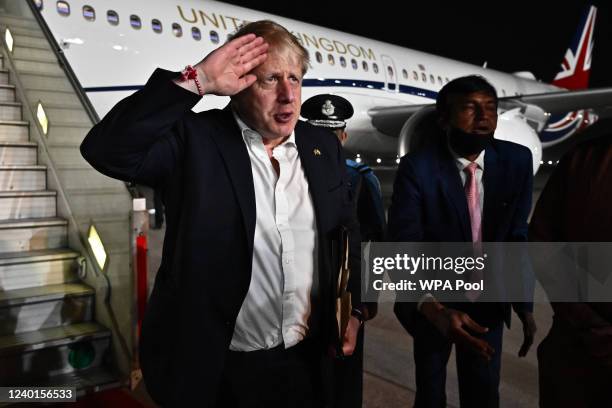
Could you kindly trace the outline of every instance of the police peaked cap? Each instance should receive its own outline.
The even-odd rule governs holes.
[[[334,129],[342,128],[346,127],[346,120],[353,116],[354,110],[350,102],[346,99],[337,95],[325,94],[320,94],[310,98],[303,103],[301,109],[301,115],[308,120],[308,122],[316,126]]]

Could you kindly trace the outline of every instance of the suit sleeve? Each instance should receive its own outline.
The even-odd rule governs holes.
[[[420,187],[411,161],[404,156],[401,161],[397,171],[393,189],[392,199],[388,215],[388,237],[390,241],[401,242],[410,242],[421,241],[423,238],[422,215]]]
[[[81,154],[92,166],[105,175],[122,180],[152,186],[161,184],[181,159],[184,147],[184,127],[183,118],[198,101],[200,97],[174,84],[172,80],[177,74],[157,68],[143,89],[119,102],[104,118],[100,123],[93,127],[81,144]]]
[[[338,139],[334,135],[334,139],[337,145],[337,152],[338,168],[342,175],[343,185],[345,189],[343,193],[342,206],[340,214],[341,218],[341,224],[347,228],[349,236],[349,267],[351,272],[349,278],[347,289],[351,294],[352,307],[362,310],[366,306],[362,303],[361,294],[361,241],[360,228],[356,213],[355,198],[351,192],[350,183],[350,176],[347,170],[344,152]]]

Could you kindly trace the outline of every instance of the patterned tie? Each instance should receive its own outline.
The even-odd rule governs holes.
[[[476,170],[478,165],[472,161],[464,170],[467,176],[464,188],[466,195],[471,225],[472,239],[474,250],[474,256],[482,256],[482,227],[480,201],[480,195],[476,178]],[[469,276],[469,281],[475,283],[479,283],[483,277],[482,270],[474,269]],[[466,293],[466,297],[473,302],[477,300],[481,294],[481,291],[469,290]]]

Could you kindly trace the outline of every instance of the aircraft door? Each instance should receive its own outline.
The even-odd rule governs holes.
[[[385,55],[381,55],[386,84],[385,88],[388,92],[397,93],[399,92],[399,87],[397,71],[395,65],[394,61],[389,56]]]

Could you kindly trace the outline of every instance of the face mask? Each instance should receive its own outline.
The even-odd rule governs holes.
[[[468,133],[458,128],[452,127],[448,131],[450,147],[461,156],[466,156],[478,154],[490,144],[493,138],[493,133],[485,134],[480,134]]]

